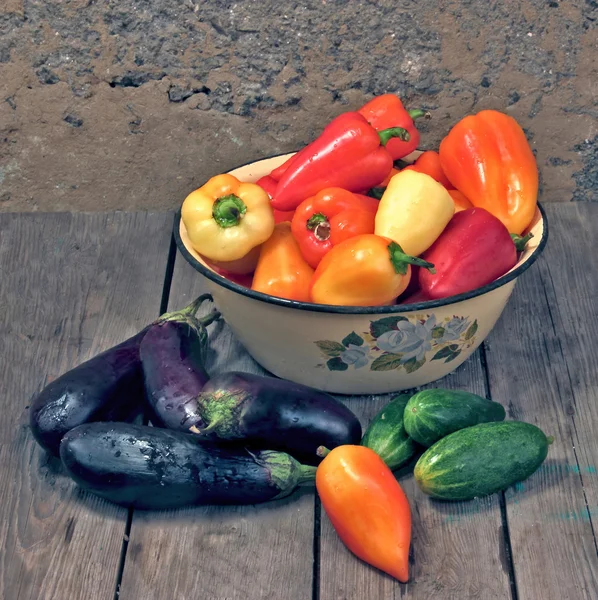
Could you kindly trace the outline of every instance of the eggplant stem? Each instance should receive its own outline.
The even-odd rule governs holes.
[[[183,315],[195,316],[200,306],[206,301],[213,301],[212,294],[206,293],[197,297],[193,302],[179,312]]]
[[[166,313],[160,316],[159,321],[160,322],[176,320],[184,320],[190,317],[194,317],[198,309],[204,302],[209,300],[213,302],[212,294],[206,293],[197,297],[192,303],[180,310]]]
[[[200,429],[195,428],[197,429],[193,432],[200,434],[200,435],[209,434],[215,429],[219,426],[222,421],[222,419],[214,419],[208,426]]]
[[[206,316],[199,319],[199,323],[203,326],[206,327],[212,323],[219,320],[221,318],[221,314],[218,310],[214,310]]]
[[[317,471],[317,467],[305,465],[300,465],[300,473],[298,479],[298,485],[306,483],[313,483]]]

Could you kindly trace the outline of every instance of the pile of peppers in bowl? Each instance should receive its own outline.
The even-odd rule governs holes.
[[[316,139],[254,183],[242,182],[231,174],[216,175],[185,198],[180,213],[192,246],[216,272],[255,291],[290,300],[340,306],[378,306],[436,300],[475,290],[500,277],[514,267],[531,234],[523,235],[535,216],[538,190],[538,172],[535,158],[523,130],[514,118],[496,110],[485,110],[459,120],[442,140],[437,151],[428,149],[407,167],[401,160],[419,147],[420,137],[415,120],[431,116],[423,110],[406,110],[396,94],[383,94],[372,99],[358,110],[342,113],[331,121]]]

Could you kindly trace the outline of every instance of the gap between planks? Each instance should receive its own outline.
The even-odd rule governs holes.
[[[175,261],[177,256],[177,252],[174,234],[171,233],[168,255],[165,270],[160,304],[158,317],[167,312]],[[114,600],[119,600],[122,581],[126,560],[132,526],[134,509],[129,507],[128,511],[116,578],[114,594]]]

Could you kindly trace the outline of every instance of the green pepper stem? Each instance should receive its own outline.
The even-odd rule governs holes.
[[[525,247],[529,240],[535,236],[530,232],[525,236],[521,236],[517,234],[510,234],[516,248],[517,252],[521,252],[525,250]]]
[[[431,113],[422,109],[412,109],[408,111],[408,113],[412,120],[414,120],[418,118],[422,118],[431,119],[432,116]]]
[[[316,451],[317,456],[318,456],[322,458],[326,457],[330,452],[331,451],[327,448],[323,446],[319,446]]]
[[[389,140],[393,138],[398,138],[404,141],[410,141],[410,134],[406,129],[398,127],[393,127],[379,131],[378,130],[378,134],[380,138],[380,142],[382,146],[386,146]]]
[[[434,275],[436,272],[433,264],[422,259],[405,254],[399,244],[393,241],[388,246],[389,253],[391,262],[397,274],[404,275],[407,273],[407,265],[410,264],[428,269]]]
[[[212,209],[212,215],[217,224],[221,227],[226,228],[238,225],[240,221],[245,214],[247,210],[245,203],[237,196],[233,194],[231,194],[218,198],[214,203]]]
[[[317,467],[306,465],[301,464],[299,468],[299,475],[297,481],[298,485],[305,483],[313,483],[317,471]]]
[[[315,230],[318,225],[322,223],[328,222],[327,217],[322,213],[315,213],[306,221],[306,228],[311,231]]]
[[[552,445],[550,444],[554,443],[555,438],[553,436],[549,436],[548,435],[547,440],[548,445]]]

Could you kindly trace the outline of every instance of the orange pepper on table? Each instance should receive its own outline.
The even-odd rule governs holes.
[[[407,287],[411,274],[410,263],[429,268],[433,268],[432,264],[421,259],[406,255],[398,244],[390,239],[372,234],[363,234],[348,239],[333,247],[321,260],[313,276],[311,286],[311,299],[314,303],[347,306],[374,306],[391,304]]]
[[[495,110],[484,110],[474,115],[466,116],[453,127],[441,142],[439,152],[442,168],[453,185],[476,207],[484,208],[503,222],[511,234],[521,234],[530,224],[536,211],[538,188],[538,171],[535,158],[523,130],[514,118]]]
[[[364,446],[344,445],[331,450],[318,467],[316,473],[316,487],[325,511],[340,538],[350,551],[369,564],[383,571],[402,582],[407,582],[409,574],[409,551],[411,540],[411,512],[408,500],[392,472],[376,452]]]
[[[439,153],[431,150],[422,153],[413,164],[406,167],[402,171],[411,170],[427,174],[440,183],[447,189],[453,189],[454,187],[447,177],[442,168],[440,160]]]
[[[272,234],[268,240],[262,244],[258,261],[251,288],[256,291],[286,299],[307,302],[310,298],[310,284],[314,271],[303,258],[297,242],[291,233],[291,222],[285,221],[276,225]]]

